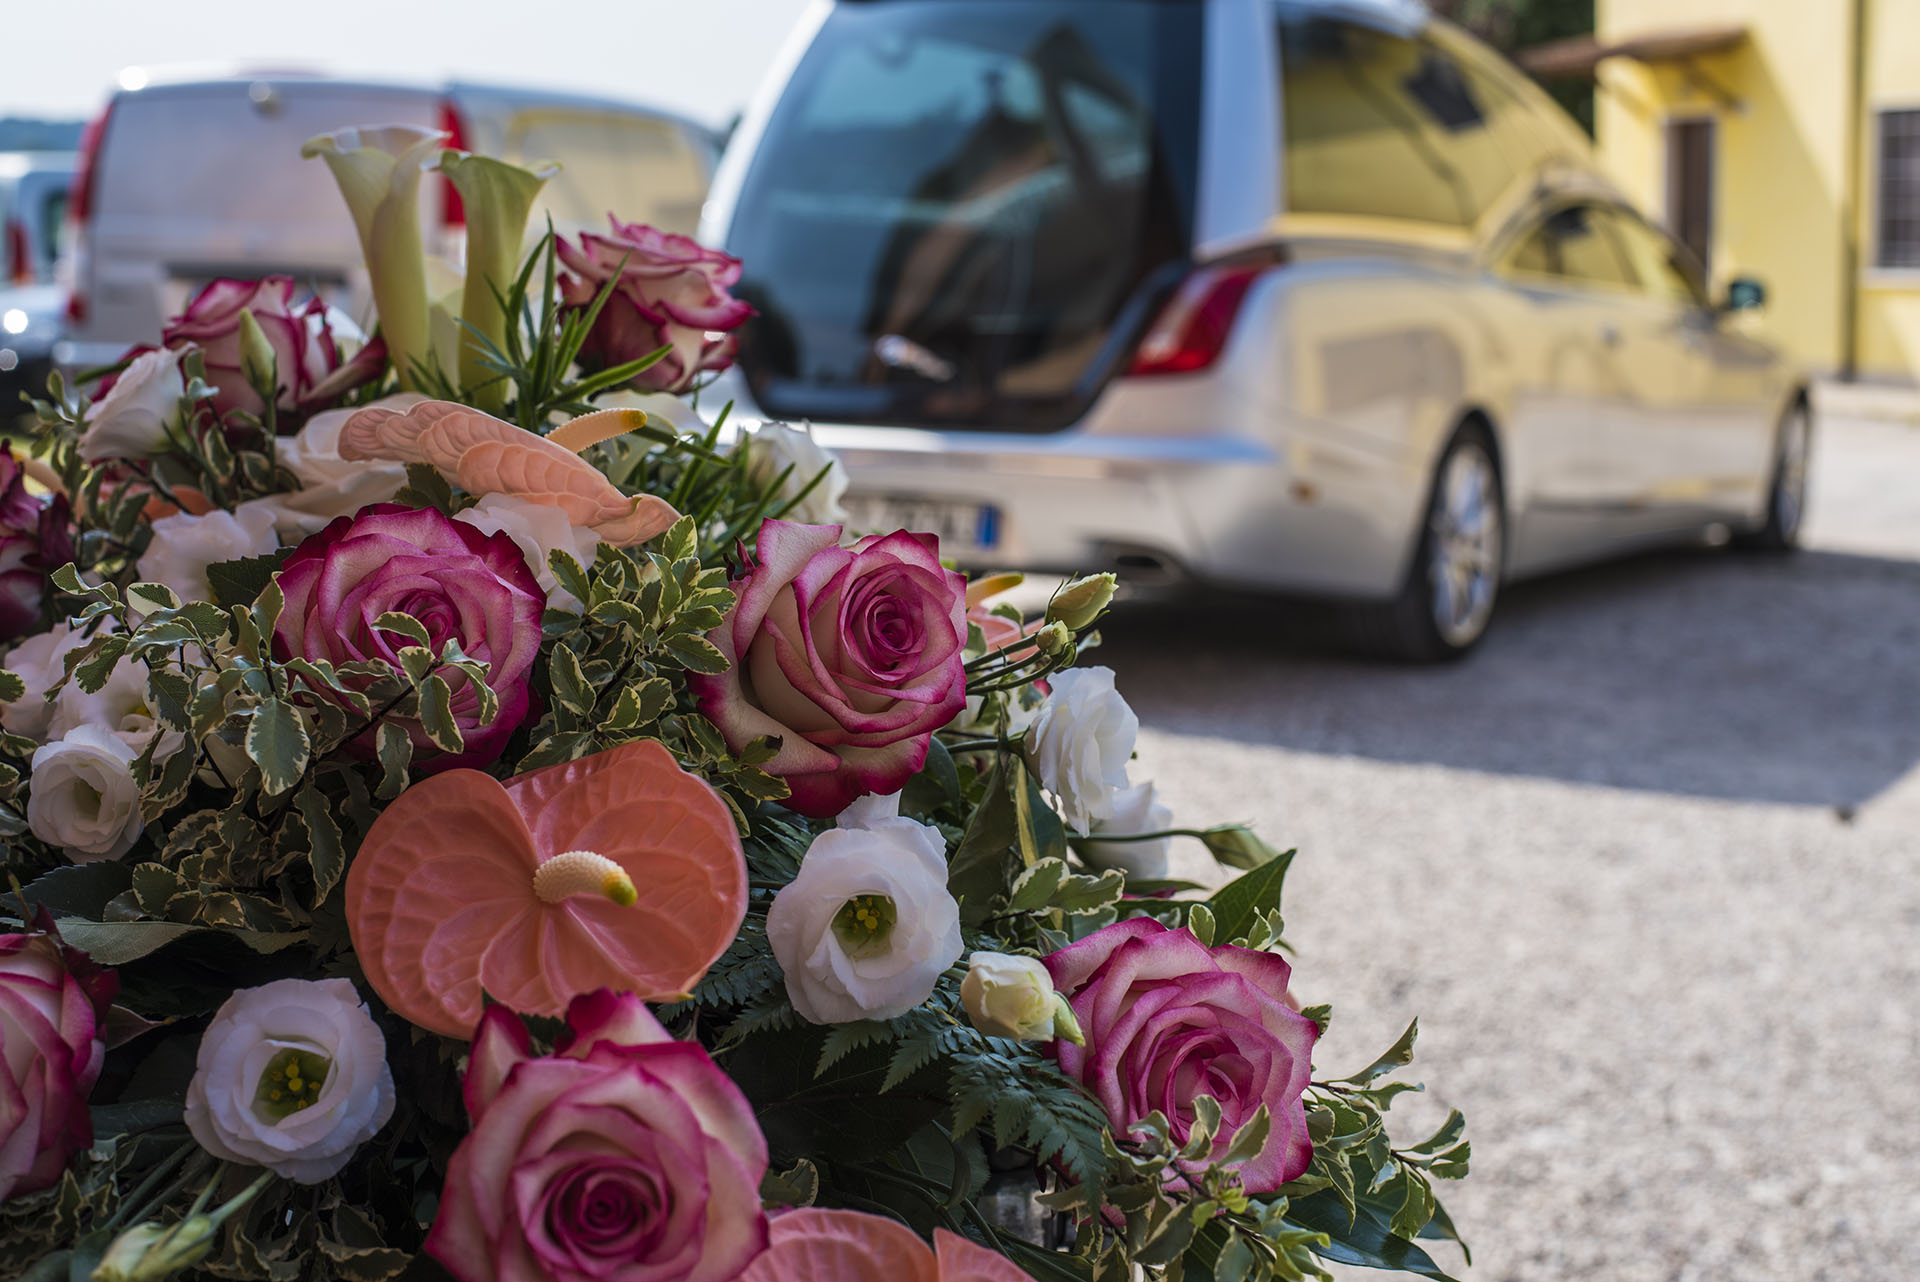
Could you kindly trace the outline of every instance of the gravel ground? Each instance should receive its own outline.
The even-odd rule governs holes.
[[[1861,421],[1821,425],[1808,551],[1782,562],[1704,551],[1665,553],[1512,590],[1482,651],[1458,667],[1412,671],[1283,648],[1268,640],[1286,620],[1248,608],[1206,617],[1140,608],[1117,618],[1104,653],[1144,723],[1136,777],[1153,777],[1183,820],[1250,819],[1272,841],[1300,846],[1287,897],[1297,993],[1336,1006],[1318,1068],[1350,1072],[1387,1045],[1411,1016],[1423,1019],[1414,1074],[1429,1090],[1395,1110],[1408,1137],[1455,1105],[1468,1114],[1474,1175],[1442,1193],[1476,1255],[1468,1280],[1909,1282],[1920,1232],[1920,874],[1920,429]]]

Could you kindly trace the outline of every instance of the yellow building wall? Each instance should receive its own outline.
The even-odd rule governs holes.
[[[1873,0],[1866,19],[1865,100],[1868,115],[1863,134],[1863,174],[1866,196],[1861,205],[1865,270],[1860,291],[1859,365],[1863,374],[1920,377],[1920,269],[1891,270],[1874,268],[1878,217],[1878,110],[1920,108],[1920,0]]]
[[[1752,275],[1766,282],[1769,300],[1762,327],[1810,365],[1832,367],[1841,363],[1844,239],[1842,234],[1849,62],[1847,0],[1599,0],[1596,19],[1601,42],[1656,32],[1739,24],[1749,31],[1749,40],[1730,52],[1695,59],[1697,75],[1678,63],[1649,65],[1618,58],[1601,63],[1595,125],[1602,159],[1617,182],[1657,219],[1666,214],[1666,122],[1675,117],[1711,116],[1716,122],[1712,269],[1716,293],[1734,275]]]

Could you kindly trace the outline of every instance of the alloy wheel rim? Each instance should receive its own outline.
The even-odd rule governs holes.
[[[1796,408],[1782,426],[1780,453],[1777,466],[1775,492],[1773,497],[1775,521],[1781,535],[1789,540],[1796,534],[1804,512],[1810,434],[1808,417],[1805,410]]]
[[[1491,460],[1480,446],[1469,442],[1456,449],[1449,458],[1437,489],[1429,519],[1431,553],[1428,568],[1431,615],[1441,638],[1454,647],[1465,646],[1475,640],[1488,624],[1497,590],[1501,557],[1502,523],[1497,483]]]

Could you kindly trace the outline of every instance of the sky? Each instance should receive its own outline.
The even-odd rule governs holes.
[[[717,126],[744,105],[808,0],[237,0],[21,0],[6,4],[0,59],[0,115],[80,119],[96,113],[126,67],[181,65],[310,70],[424,80],[459,79],[517,84],[609,95],[672,108]]]

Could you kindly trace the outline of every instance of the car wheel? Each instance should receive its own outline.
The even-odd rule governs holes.
[[[1417,662],[1445,661],[1463,656],[1479,642],[1492,619],[1507,548],[1503,491],[1490,437],[1482,426],[1470,423],[1457,430],[1437,465],[1417,548],[1398,595],[1391,602],[1359,610],[1355,640],[1366,650],[1388,657]]]
[[[1762,552],[1785,553],[1797,547],[1804,518],[1812,426],[1809,408],[1805,400],[1799,400],[1783,416],[1777,435],[1773,468],[1769,486],[1765,521],[1759,528],[1742,534],[1736,541],[1742,547]]]

